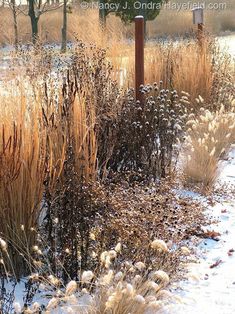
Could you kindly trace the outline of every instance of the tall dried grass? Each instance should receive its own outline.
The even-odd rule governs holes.
[[[76,158],[75,161],[75,166],[79,175],[81,180],[83,180],[87,183],[96,179],[97,171],[97,142],[95,130],[96,121],[95,108],[91,104],[88,111],[86,104],[85,99],[78,99],[76,98],[74,103],[73,120],[73,130],[74,146]]]
[[[40,211],[44,187],[43,185],[46,173],[46,133],[42,130],[41,117],[37,104],[26,98],[20,89],[20,94],[14,97],[11,95],[5,97],[1,97],[1,123],[0,134],[1,134],[0,153],[0,234],[11,243],[11,259],[14,265],[18,265],[17,270],[18,274],[28,272],[24,268],[22,258],[15,252],[20,251],[31,251],[30,245],[34,241],[33,234],[30,230],[36,226]]]
[[[57,92],[52,91],[49,103],[43,103],[38,94],[37,97],[31,95],[30,88],[26,93],[22,86],[17,91],[16,97],[11,89],[7,91],[8,95],[1,98],[1,115],[0,178],[0,235],[10,243],[9,251],[12,264],[16,266],[16,278],[27,273],[28,269],[24,267],[25,262],[19,253],[30,256],[35,239],[32,229],[37,229],[41,210],[46,205],[49,209],[59,187],[63,190],[67,179],[69,183],[71,178],[67,177],[69,154],[73,156],[73,165],[77,180],[83,184],[96,180],[97,170],[97,147],[95,130],[96,120],[94,107],[91,103],[88,110],[84,96],[76,97],[72,104],[69,104],[69,110],[65,113],[63,99],[60,95],[58,102],[53,98]]]
[[[88,10],[80,10],[80,8],[75,5],[72,14],[68,14],[68,27],[67,31],[68,41],[74,41],[75,36],[84,42],[92,42],[105,48],[108,42],[112,42],[118,44],[120,37],[123,38],[133,33],[132,28],[126,28],[118,18],[112,16],[108,21],[106,30],[104,33],[100,27],[98,11],[90,9]],[[44,43],[57,44],[61,43],[61,31],[63,15],[62,9],[57,9],[59,10],[44,13],[40,18],[39,23],[39,34],[40,42]],[[12,17],[9,9],[0,7],[0,12],[1,18],[0,25],[4,31],[0,36],[0,44],[4,45],[9,44],[14,44],[14,37]],[[31,42],[31,31],[30,18],[20,14],[18,17],[19,39],[22,44],[26,44]]]
[[[164,37],[173,36],[183,36],[187,37],[195,31],[197,26],[192,24],[192,14],[191,10],[181,10],[176,13],[176,10],[172,10],[162,9],[158,17],[153,21],[148,22],[148,33],[150,38]],[[204,17],[206,30],[214,34],[218,35],[226,31],[231,31],[232,33],[235,29],[235,24],[233,16],[233,12],[235,8],[233,3],[231,1],[223,1],[223,3],[227,3],[227,8],[223,10],[204,10]],[[178,4],[183,1],[177,1]]]
[[[201,107],[201,114],[197,117],[192,116],[188,123],[190,126],[188,133],[187,141],[186,160],[183,166],[183,171],[186,181],[191,184],[199,184],[204,188],[211,188],[221,171],[220,160],[227,152],[231,145],[235,140],[235,125],[234,121],[235,117],[234,110],[232,112],[228,113],[224,111],[223,105],[220,110],[214,113]]]
[[[145,50],[145,82],[151,83],[156,82],[163,81],[164,86],[169,89],[173,88],[179,91],[185,91],[190,94],[192,101],[199,95],[203,97],[206,103],[211,103],[215,104],[219,94],[226,98],[227,92],[219,92],[224,85],[232,85],[234,90],[234,63],[231,57],[221,51],[217,42],[211,36],[205,36],[202,48],[195,40],[177,42],[171,41],[164,43],[147,43]],[[135,83],[134,58],[134,50],[132,46],[127,50],[128,55],[124,56],[121,52],[119,59],[114,60],[115,69],[123,69],[123,76],[120,76],[125,87],[129,86],[133,87]],[[229,94],[233,93],[230,88]],[[225,99],[222,101],[225,103]],[[220,101],[222,100],[220,96]]]

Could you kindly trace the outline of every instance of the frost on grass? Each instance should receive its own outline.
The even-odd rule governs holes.
[[[60,279],[53,275],[47,277],[32,275],[31,280],[36,284],[40,284],[38,288],[42,291],[37,296],[42,301],[34,302],[32,300],[30,305],[22,304],[22,300],[13,302],[12,310],[16,313],[39,313],[40,310],[46,313],[55,313],[58,311],[62,313],[108,313],[111,311],[113,313],[150,313],[162,309],[170,303],[178,302],[177,298],[165,289],[168,285],[170,281],[169,275],[164,271],[160,269],[154,271],[151,266],[147,267],[142,261],[136,263],[130,260],[128,261],[123,260],[119,249],[119,245],[116,245],[117,251],[114,250],[107,252],[102,252],[100,256],[100,271],[99,273],[88,270],[82,272],[77,279],[69,281],[65,287]],[[104,257],[110,256],[112,257],[108,267],[104,261]],[[156,255],[161,253],[155,251],[151,258],[154,259]],[[161,239],[161,244],[166,246],[165,242]],[[117,253],[113,254],[113,251]]]

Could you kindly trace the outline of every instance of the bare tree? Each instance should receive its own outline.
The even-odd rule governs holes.
[[[18,50],[19,41],[18,32],[17,16],[19,12],[19,10],[17,13],[17,8],[15,0],[10,0],[10,1],[5,0],[5,2],[7,1],[7,3],[12,12],[14,25],[14,45],[16,50]]]
[[[63,20],[62,33],[62,37],[61,52],[66,52],[67,42],[67,15],[68,13],[72,13],[72,7],[69,0],[63,0]]]
[[[18,0],[16,5],[16,0],[2,0],[3,3],[11,10],[13,18],[14,32],[14,45],[16,50],[18,50],[19,43],[18,26],[17,19],[18,15],[22,13],[26,14],[23,9],[21,3],[22,2]]]
[[[13,16],[14,23],[14,27],[15,43],[15,49],[18,50],[19,40],[18,36],[18,32],[17,15],[16,2],[15,0],[11,0],[9,6],[11,8]]]
[[[62,40],[61,51],[64,52],[66,51],[67,41],[67,4],[68,0],[63,0],[63,18],[62,35]]]
[[[37,42],[38,38],[38,23],[41,15],[47,12],[54,10],[56,10],[62,6],[64,4],[58,3],[50,5],[49,2],[50,1],[36,0],[28,0],[28,4],[29,8],[28,10],[28,14],[31,20],[32,36],[32,40],[34,44]]]

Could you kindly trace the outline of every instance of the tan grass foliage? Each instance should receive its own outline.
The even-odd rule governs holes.
[[[76,172],[79,178],[88,182],[96,177],[96,156],[97,152],[95,130],[95,115],[94,106],[90,105],[88,111],[84,97],[76,98],[71,106],[72,110],[70,118],[63,118],[63,103],[60,95],[58,103],[52,100],[56,93],[55,89],[51,90],[49,105],[42,100],[39,87],[33,95],[30,83],[28,82],[13,89],[8,86],[5,96],[1,96],[0,101],[1,106],[0,115],[1,119],[0,138],[0,236],[9,241],[12,264],[17,265],[17,274],[24,272],[23,259],[17,252],[29,257],[31,253],[32,246],[35,241],[33,229],[37,227],[44,200],[43,196],[45,191],[49,201],[53,199],[58,180],[62,176],[69,143],[74,145],[75,162]]]
[[[212,53],[209,46],[210,44],[209,39],[204,42],[204,49],[202,52],[197,42],[183,43],[170,43],[169,45],[165,45],[154,47],[147,52],[146,59],[146,81],[156,81],[159,77],[167,86],[173,86],[176,90],[188,92],[193,99],[200,93],[208,100],[211,91],[213,82],[212,59]]]
[[[230,146],[235,140],[235,115],[233,110],[230,112],[225,112],[223,105],[220,110],[215,112],[211,112],[202,108],[200,109],[201,113],[196,119],[194,115],[191,116],[191,120],[188,121],[189,129],[186,141],[188,145],[188,149],[186,151],[186,160],[183,166],[183,170],[187,183],[200,184],[205,188],[211,187],[217,178],[221,171],[220,160],[227,152]]]
[[[30,249],[29,245],[34,241],[32,232],[30,232],[30,228],[34,228],[37,222],[38,216],[40,211],[43,191],[43,183],[45,178],[46,162],[46,138],[45,133],[41,128],[41,117],[36,103],[31,102],[31,98],[26,100],[25,95],[19,94],[16,96],[9,95],[0,99],[1,105],[0,154],[0,231],[15,249],[21,251],[26,252]],[[15,265],[18,258],[19,271],[22,271],[20,265],[22,261],[19,255],[12,254],[12,259]]]
[[[94,180],[96,178],[97,162],[96,164],[97,156],[97,143],[95,129],[96,120],[95,107],[91,104],[88,109],[84,98],[77,99],[76,97],[73,107],[72,121],[73,125],[73,133],[75,153],[76,154],[75,163],[77,171],[81,179],[85,180],[87,183]]]
[[[181,41],[175,42],[170,40],[166,43],[154,42],[156,43],[147,42],[145,50],[145,82],[150,83],[162,81],[164,86],[171,89],[172,87],[178,91],[187,91],[193,100],[200,94],[204,99],[206,103],[213,102],[212,99],[218,98],[217,92],[227,81],[234,82],[234,63],[230,57],[222,52],[217,42],[211,36],[205,36],[202,48],[195,40],[185,41]],[[135,74],[134,45],[128,44],[124,50],[116,48],[115,55],[110,54],[110,59],[113,65],[115,76],[121,85],[125,87],[131,87],[135,86]],[[227,93],[220,93],[224,97]],[[230,78],[226,75],[230,72]]]

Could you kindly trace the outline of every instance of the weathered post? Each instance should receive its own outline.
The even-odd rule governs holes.
[[[144,84],[144,17],[142,16],[136,16],[135,19],[135,80],[136,96],[136,100],[141,100],[141,98],[140,85]]]
[[[204,15],[203,8],[201,7],[197,7],[192,10],[193,12],[193,23],[198,25],[197,36],[198,41],[200,46],[204,45],[203,44],[204,30]]]

